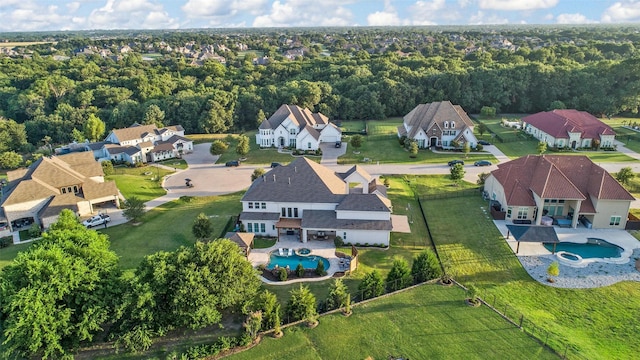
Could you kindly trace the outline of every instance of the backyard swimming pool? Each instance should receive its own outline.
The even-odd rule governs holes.
[[[589,263],[596,262],[617,263],[622,264],[629,261],[629,255],[623,256],[625,249],[621,247],[598,238],[587,238],[587,243],[563,242],[557,243],[555,248],[557,257],[560,263],[571,266],[578,267],[586,267]],[[545,249],[553,252],[553,244],[544,244]]]
[[[267,265],[267,269],[274,269],[278,264],[278,267],[284,267],[289,266],[290,269],[293,270],[299,265],[297,264],[302,264],[305,269],[316,269],[319,261],[323,261],[325,271],[329,270],[330,262],[325,258],[317,255],[301,256],[294,254],[288,255],[288,252],[283,252],[283,255],[279,255],[279,251],[272,251],[269,258],[269,262]]]

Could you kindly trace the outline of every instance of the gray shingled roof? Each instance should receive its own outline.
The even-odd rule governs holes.
[[[286,166],[278,166],[253,182],[243,197],[241,201],[267,201],[290,202],[321,203],[339,203],[348,193],[345,182],[334,172],[328,168],[305,158],[301,156]]]
[[[454,105],[449,101],[443,101],[418,105],[403,118],[403,122],[412,127],[407,137],[414,138],[420,129],[427,131],[434,123],[443,130],[445,121],[449,122],[454,121],[456,124],[455,130],[462,132],[466,127],[473,129],[473,123],[464,110],[458,105]]]
[[[257,212],[242,212],[239,217],[239,220],[243,221],[248,220],[255,220],[274,221],[278,220],[280,217],[280,213]]]
[[[379,195],[375,194],[348,194],[343,200],[336,208],[336,210],[355,211],[367,211],[386,212],[390,212],[389,208],[381,199]]]
[[[336,211],[326,210],[305,210],[303,216],[301,224],[302,228],[334,229],[339,230],[392,230],[392,224],[391,220],[365,220],[343,219],[336,219]]]

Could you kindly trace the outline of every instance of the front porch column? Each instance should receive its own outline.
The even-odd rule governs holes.
[[[300,235],[301,241],[302,243],[306,243],[308,239],[307,238],[307,232],[302,229],[300,229]]]
[[[543,207],[537,206],[536,209],[537,209],[536,214],[535,225],[540,225],[541,223],[541,219],[543,215],[544,209],[543,211]],[[541,199],[541,200],[544,204],[544,200]]]
[[[581,206],[581,200],[579,200],[577,201],[577,205],[575,208],[573,215],[571,227],[575,229],[577,226],[579,215],[579,210]]]

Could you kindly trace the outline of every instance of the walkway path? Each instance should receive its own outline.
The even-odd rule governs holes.
[[[617,151],[635,159],[640,160],[640,154],[637,153],[627,148],[624,143],[618,140],[614,140],[614,144],[616,145]]]

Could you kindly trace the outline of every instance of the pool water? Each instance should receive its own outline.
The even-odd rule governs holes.
[[[280,267],[284,267],[289,266],[291,270],[295,270],[296,267],[301,263],[305,269],[316,269],[319,261],[323,261],[325,271],[329,270],[329,262],[326,258],[319,256],[314,255],[308,256],[300,256],[295,254],[290,256],[284,255],[280,255],[276,252],[272,252],[270,255],[270,259],[267,265],[267,269],[273,269],[276,264]]]
[[[556,251],[564,251],[568,253],[576,254],[584,259],[595,258],[616,258],[620,257],[624,249],[618,246],[601,239],[593,238],[587,238],[587,243],[559,242],[556,246]],[[544,246],[548,251],[553,251],[553,244],[546,244],[545,242]]]
[[[311,250],[307,248],[301,248],[297,250],[297,253],[300,255],[309,255],[311,252]]]

